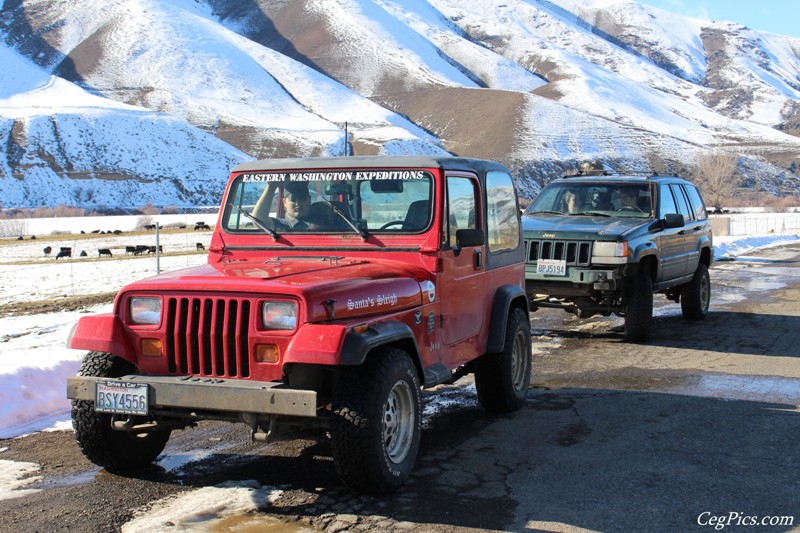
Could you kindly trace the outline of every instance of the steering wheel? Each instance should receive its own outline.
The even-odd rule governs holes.
[[[379,229],[380,230],[388,229],[390,227],[396,225],[401,225],[401,226],[405,224],[405,221],[401,220],[394,220],[396,221],[391,221],[382,225]]]

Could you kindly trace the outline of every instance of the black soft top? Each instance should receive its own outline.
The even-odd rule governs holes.
[[[471,171],[483,175],[489,171],[499,171],[508,173],[507,168],[497,162],[479,159],[448,156],[354,156],[347,157],[292,158],[257,160],[247,162],[237,165],[232,172],[248,172],[278,170],[327,170],[395,168],[435,168],[453,170]]]

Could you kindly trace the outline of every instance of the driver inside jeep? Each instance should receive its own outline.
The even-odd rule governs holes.
[[[318,229],[320,225],[311,220],[311,202],[307,182],[289,182],[284,188],[282,200],[285,214],[285,218],[277,219],[280,223],[290,228],[298,230],[313,229]]]

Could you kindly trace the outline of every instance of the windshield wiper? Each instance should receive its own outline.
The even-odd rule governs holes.
[[[536,210],[538,211],[533,211],[530,213],[525,213],[528,214],[538,214],[542,213],[547,214],[563,215],[567,214],[559,211],[549,210]]]
[[[348,226],[354,230],[363,240],[367,240],[368,234],[366,230],[362,228],[360,228],[349,219],[346,214],[341,211],[334,203],[326,198],[322,197],[322,201],[323,201],[330,207],[333,212],[346,222]]]
[[[247,218],[251,220],[256,226],[264,232],[267,233],[275,240],[279,239],[279,234],[274,230],[270,228],[265,225],[256,217],[251,213],[246,211],[240,207],[232,206],[236,208],[239,214],[243,215]]]
[[[608,217],[612,216],[606,213],[588,211],[590,212],[583,212],[571,213],[571,215],[577,215],[592,216]]]

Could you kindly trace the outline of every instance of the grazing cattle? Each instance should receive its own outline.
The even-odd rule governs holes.
[[[121,230],[115,229],[112,233],[116,235],[119,235],[123,233]]]
[[[86,251],[84,250],[82,250],[79,255],[81,257],[87,257],[88,255]]]
[[[105,248],[103,249],[98,249],[98,256],[101,257],[112,257],[112,253],[110,249]]]
[[[94,234],[99,234],[100,232],[100,230],[98,229],[94,230],[92,230],[91,233]]]
[[[156,226],[155,224],[146,224],[145,226],[144,224],[144,229],[147,230],[155,230]]]
[[[72,254],[72,250],[71,247],[61,247],[59,252],[58,252],[56,256],[56,260],[63,257],[67,257],[71,258]]]
[[[20,236],[16,239],[18,240],[20,240],[18,241],[24,240],[22,236]]]
[[[30,239],[32,240],[36,240],[36,236],[34,235],[32,235]]]
[[[135,245],[134,255],[139,255],[143,253],[148,252],[149,248],[149,246],[145,245]]]
[[[195,224],[194,231],[201,230],[210,230],[210,226],[206,224],[203,222],[199,222]]]
[[[136,250],[136,247],[134,246],[125,246],[125,254],[127,255],[131,254],[135,254]]]
[[[51,246],[45,246],[43,250],[45,256],[47,256],[51,253],[52,249]]]
[[[81,229],[80,234],[85,234],[85,232],[86,231],[82,230]]]
[[[163,253],[163,246],[161,245],[159,245],[157,251],[156,248],[156,246],[148,246],[147,252],[149,256],[150,253],[157,253],[155,252],[158,251],[158,253]]]
[[[205,245],[204,247],[203,243],[197,242],[196,245],[196,250],[205,250]]]

